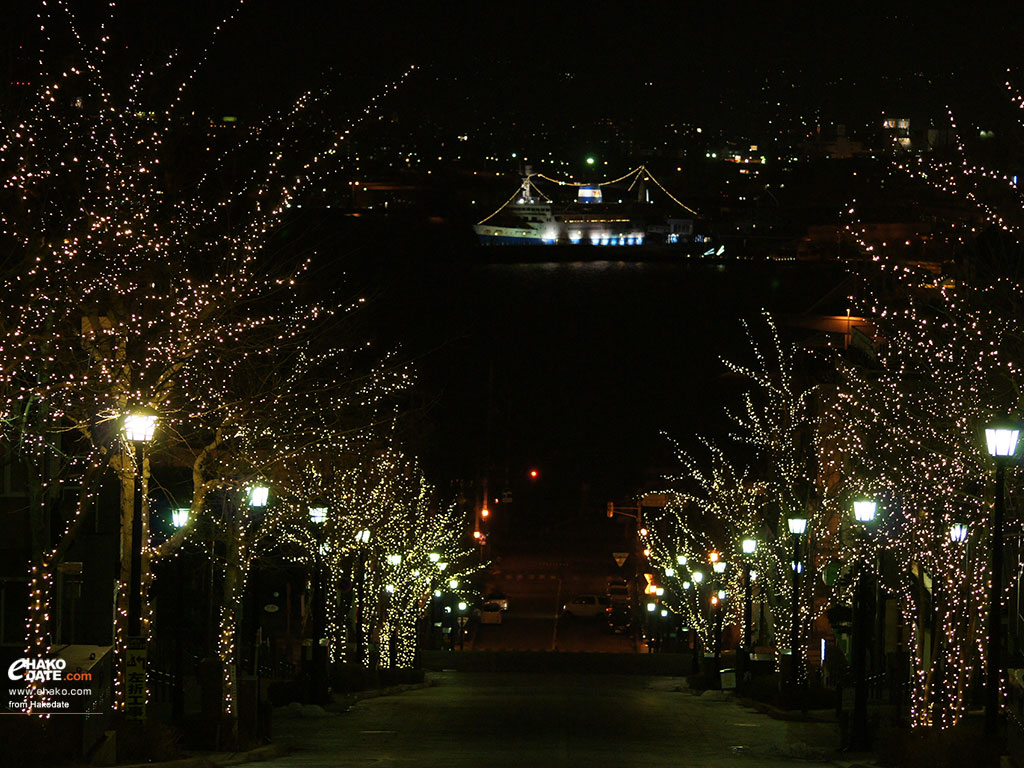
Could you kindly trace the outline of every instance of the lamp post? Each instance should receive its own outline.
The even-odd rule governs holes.
[[[1006,466],[1012,462],[1017,451],[1020,429],[1018,424],[1006,420],[989,423],[985,430],[988,452],[996,460],[995,493],[992,524],[992,551],[989,600],[987,672],[985,714],[985,731],[990,737],[998,733],[999,720],[1002,662],[1001,609],[1003,565],[1003,526]]]
[[[131,475],[131,521],[123,519],[127,511],[127,493],[122,490],[122,543],[125,537],[124,527],[127,522],[130,533],[128,539],[129,561],[128,565],[125,658],[123,670],[124,715],[130,719],[145,719],[148,684],[147,682],[146,661],[147,651],[145,639],[142,634],[142,597],[143,543],[148,527],[144,522],[146,469],[145,446],[153,439],[158,419],[156,413],[149,409],[136,409],[123,415],[122,430],[125,441],[132,444],[133,469]],[[126,489],[127,471],[122,476],[122,488]],[[125,455],[124,460],[127,469],[128,459]]]
[[[314,564],[315,572],[313,584],[313,592],[314,598],[311,602],[313,634],[311,656],[312,665],[310,686],[314,703],[321,704],[327,702],[327,649],[324,643],[325,614],[327,605],[323,575],[323,530],[328,514],[327,507],[309,507],[308,512],[315,531],[316,545],[314,556]]]
[[[807,519],[800,516],[793,516],[788,519],[788,527],[793,539],[793,564],[792,598],[791,657],[790,684],[793,689],[798,687],[800,680],[801,659],[802,655],[800,642],[799,601],[800,574],[802,570],[802,566],[800,558],[800,537],[806,531]]]
[[[721,665],[722,638],[723,628],[723,601],[725,597],[725,591],[722,587],[721,579],[727,567],[726,561],[722,560],[717,552],[712,552],[709,556],[715,576],[713,587],[714,591],[711,602],[715,610],[714,621],[714,678],[720,682],[719,678]]]
[[[747,556],[743,560],[744,586],[744,626],[743,647],[746,653],[750,653],[752,649],[751,643],[752,637],[752,595],[751,572],[751,558],[756,552],[758,543],[756,539],[750,538],[744,538],[741,544],[743,554]]]
[[[867,605],[869,594],[862,561],[858,559],[854,565],[855,592],[854,597],[853,653],[852,664],[855,687],[853,713],[851,725],[851,749],[862,750],[869,746],[867,727],[867,693],[866,656],[868,636],[867,623]],[[877,506],[876,502],[869,500],[858,500],[853,502],[853,512],[855,520],[863,526],[871,523],[875,518]]]

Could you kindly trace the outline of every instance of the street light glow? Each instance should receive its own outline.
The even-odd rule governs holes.
[[[757,546],[757,540],[752,538],[745,538],[742,542],[742,550],[744,554],[752,554],[756,552]]]
[[[1005,458],[1013,456],[1016,452],[1020,432],[1018,427],[1007,424],[993,424],[985,429],[988,451],[991,456],[998,458]]]
[[[794,535],[800,535],[805,532],[807,524],[807,519],[799,516],[796,516],[788,518],[788,525],[790,533]]]
[[[172,511],[172,522],[175,528],[181,528],[188,524],[190,509],[188,508],[179,508]]]
[[[961,523],[955,523],[950,527],[949,534],[950,538],[953,542],[962,543],[967,539],[969,532],[968,525]]]
[[[126,414],[123,418],[123,434],[127,441],[149,443],[153,438],[158,418],[156,414],[140,410]]]
[[[309,515],[312,522],[316,524],[323,524],[326,520],[328,511],[326,507],[309,507]]]
[[[269,488],[265,486],[254,486],[249,489],[249,505],[252,507],[264,507],[268,504]]]
[[[855,518],[858,522],[867,523],[873,521],[875,517],[877,504],[873,501],[869,500],[857,500],[853,502],[853,510]]]

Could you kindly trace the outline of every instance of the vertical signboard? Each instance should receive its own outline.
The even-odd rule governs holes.
[[[144,719],[147,698],[146,669],[147,654],[146,641],[145,637],[128,637],[126,644],[127,657],[125,667],[125,716],[129,719]]]

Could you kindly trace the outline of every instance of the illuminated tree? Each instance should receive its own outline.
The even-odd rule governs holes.
[[[306,466],[300,479],[290,486],[292,513],[281,521],[276,534],[312,572],[322,567],[326,594],[316,599],[326,614],[326,635],[330,659],[333,663],[354,663],[371,667],[411,667],[417,643],[418,621],[427,613],[434,590],[450,591],[448,581],[463,579],[483,566],[472,562],[474,551],[463,544],[467,523],[454,503],[445,503],[425,479],[417,461],[391,446],[351,453],[347,465],[344,457],[325,457]],[[323,522],[315,523],[302,510],[314,506],[325,510]],[[351,593],[345,596],[337,590],[340,584],[351,585]]]
[[[869,243],[856,201],[846,209],[847,229],[864,253],[861,313],[871,319],[882,342],[874,359],[841,368],[839,406],[851,422],[851,457],[865,485],[885,506],[873,544],[891,566],[880,575],[909,631],[912,725],[947,728],[960,722],[969,705],[971,684],[985,671],[990,578],[992,470],[979,429],[995,415],[1020,413],[1024,281],[1020,269],[1020,227],[1024,220],[1016,178],[975,160],[977,146],[960,135],[951,109],[948,126],[956,139],[948,150],[915,156],[896,153],[888,160],[892,175],[915,182],[914,195],[924,192],[959,204],[946,223],[950,242],[960,247],[956,260],[942,265],[939,277],[905,261],[891,243]],[[951,525],[966,524],[972,533],[963,544],[950,540]],[[1008,80],[1005,84],[1017,115],[1021,97]],[[1007,479],[1011,494],[1020,481],[1010,472]],[[999,610],[1008,604],[1008,589]]]
[[[199,146],[193,154],[209,159],[199,174],[182,167],[172,147],[185,135],[181,102],[196,72],[178,73],[178,85],[168,93],[145,67],[125,82],[118,77],[108,52],[116,48],[105,28],[95,45],[80,35],[69,13],[59,25],[42,5],[43,38],[67,33],[78,45],[66,70],[45,70],[34,102],[0,128],[0,233],[9,252],[0,289],[7,312],[0,326],[0,407],[5,445],[31,480],[32,575],[28,624],[30,653],[41,653],[49,646],[53,575],[93,510],[97,491],[109,468],[122,477],[122,499],[129,499],[137,470],[116,436],[120,415],[131,405],[147,405],[162,415],[164,432],[152,452],[183,447],[196,476],[192,507],[200,512],[207,493],[257,468],[286,459],[298,446],[323,440],[311,431],[317,415],[339,403],[310,395],[311,371],[328,390],[346,374],[322,375],[339,353],[310,341],[346,303],[326,292],[310,300],[308,269],[314,257],[270,263],[268,248],[277,247],[276,233],[302,195],[336,169],[333,155],[393,84],[339,131],[310,118],[323,94],[304,94],[288,109],[257,126],[226,152]],[[50,534],[47,524],[62,488],[79,489],[63,535]],[[259,158],[231,189],[222,189],[223,169],[238,156]],[[266,432],[266,413],[285,411],[291,397],[294,433]],[[243,381],[255,361],[273,358],[266,377]],[[122,641],[126,584],[119,583],[118,644]],[[131,513],[125,508],[121,527],[130,529]]]
[[[727,411],[734,425],[733,442],[725,445],[703,440],[709,456],[705,462],[677,446],[677,457],[684,471],[669,478],[673,491],[667,508],[668,526],[651,525],[660,541],[651,549],[661,568],[668,567],[681,556],[686,557],[690,573],[708,560],[709,550],[718,551],[727,562],[736,562],[743,538],[752,537],[759,541],[753,561],[761,596],[769,605],[777,645],[781,645],[791,630],[792,570],[792,545],[787,520],[793,514],[803,514],[809,519],[805,550],[820,558],[834,550],[837,520],[850,489],[841,468],[845,442],[841,420],[836,420],[828,407],[834,396],[797,363],[800,352],[782,339],[771,319],[766,316],[767,342],[757,339],[748,327],[755,364],[745,365],[725,361],[726,368],[749,383],[740,408]],[[806,572],[800,582],[804,591],[799,603],[803,637],[811,620],[822,613],[826,604],[813,600],[815,557],[804,556]],[[738,568],[727,568],[725,584],[730,593],[727,608],[730,621],[738,624],[742,615],[742,582]],[[699,611],[694,605],[683,609],[699,627]]]

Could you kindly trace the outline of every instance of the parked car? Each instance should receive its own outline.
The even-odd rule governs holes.
[[[498,605],[501,611],[508,611],[508,596],[499,591],[494,591],[485,596],[485,602],[492,602]]]
[[[479,615],[481,624],[502,624],[502,609],[498,603],[491,601],[486,601],[481,606]]]
[[[588,618],[598,617],[604,614],[606,608],[610,605],[610,601],[607,597],[594,594],[582,594],[577,596],[563,605],[562,614],[567,617]]]

